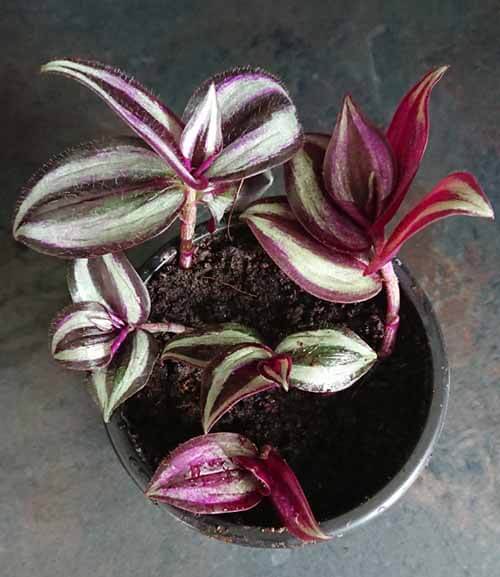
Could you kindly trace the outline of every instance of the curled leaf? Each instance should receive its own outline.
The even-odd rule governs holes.
[[[275,197],[260,201],[252,205],[240,216],[249,226],[263,248],[280,269],[305,291],[321,299],[334,302],[347,303],[363,301],[373,297],[381,290],[381,280],[377,277],[362,277],[366,265],[364,261],[351,255],[342,253],[326,247],[307,234],[303,227],[297,221],[284,197]]]
[[[196,367],[202,368],[207,366],[218,356],[225,353],[236,345],[253,343],[262,344],[258,335],[255,331],[237,323],[225,323],[217,325],[207,326],[201,329],[190,331],[173,338],[166,344],[161,356],[162,360],[169,359],[181,361]]]
[[[304,492],[294,472],[277,451],[269,446],[265,446],[262,451],[260,458],[249,456],[239,456],[235,458],[237,464],[251,471],[268,489],[270,498],[282,522],[288,531],[304,542],[312,542],[331,538],[322,532],[320,526],[315,518]]]
[[[102,411],[104,421],[108,422],[116,408],[146,385],[151,374],[158,352],[158,346],[154,337],[143,330],[135,330],[128,336],[118,352],[108,366],[100,370],[93,371],[90,375],[92,393]]]
[[[289,381],[292,365],[292,360],[290,356],[286,354],[275,354],[272,358],[260,361],[258,369],[261,375],[280,386],[287,392],[289,389]]]
[[[371,368],[377,359],[377,355],[368,344],[346,326],[333,329],[323,329],[292,334],[284,339],[276,349],[276,353],[285,353],[292,358],[292,367],[290,375],[290,385],[307,392],[324,393],[333,393],[351,386]]]
[[[256,448],[246,437],[233,433],[216,433],[196,437],[182,444],[160,463],[145,492],[150,499],[169,504],[184,510],[199,514],[215,514],[248,510],[259,503],[265,490],[255,477],[235,462],[235,457],[251,457],[257,454]]]
[[[94,256],[126,249],[152,238],[167,229],[180,212],[184,202],[184,193],[181,186],[158,156],[133,137],[112,140],[100,146],[84,145],[57,159],[33,177],[26,187],[16,212],[13,230],[14,237],[34,249],[50,255],[71,258]]]
[[[227,412],[237,403],[245,398],[252,396],[276,386],[275,381],[267,378],[260,371],[260,361],[271,358],[273,354],[270,348],[257,344],[243,344],[232,348],[224,355],[214,360],[213,364],[208,367],[204,376],[202,386],[202,423],[204,431],[208,432],[223,415]]]
[[[383,246],[381,251],[374,259],[366,270],[366,274],[372,274],[393,258],[404,242],[431,223],[449,216],[459,215],[494,218],[493,210],[489,201],[477,181],[471,174],[464,172],[459,172],[451,174],[439,182],[434,189],[423,198],[400,222]]]

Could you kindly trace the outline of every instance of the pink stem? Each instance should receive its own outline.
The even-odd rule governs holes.
[[[183,325],[177,323],[167,322],[164,323],[145,323],[139,326],[139,328],[151,333],[158,333],[167,332],[179,334],[191,329]]]
[[[196,190],[187,187],[185,203],[180,216],[181,223],[180,230],[180,245],[179,266],[184,269],[188,269],[192,266],[193,252],[193,238],[195,230],[197,213],[196,194]]]
[[[379,358],[385,358],[391,355],[394,348],[399,324],[400,294],[399,282],[394,270],[392,260],[381,268],[381,273],[385,286],[387,305],[385,324],[385,331],[382,343],[378,353]]]
[[[117,337],[112,344],[111,349],[111,356],[115,356],[114,355],[133,328],[129,326],[124,326],[120,331]]]

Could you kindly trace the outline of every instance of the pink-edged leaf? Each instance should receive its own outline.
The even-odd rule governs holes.
[[[276,197],[256,202],[239,217],[247,223],[261,245],[278,267],[306,292],[327,301],[344,303],[359,302],[374,297],[381,289],[381,281],[379,277],[362,276],[366,266],[365,260],[326,247],[310,236],[295,218],[285,197]]]
[[[129,334],[109,365],[105,368],[94,371],[90,374],[91,393],[101,409],[104,421],[108,423],[114,410],[125,401],[144,387],[148,381],[158,354],[158,345],[153,335],[141,330],[135,330]]]
[[[90,259],[77,259],[72,262],[68,271],[68,286],[73,302],[90,301],[99,302],[112,311],[120,319],[130,325],[137,325],[147,321],[150,313],[150,297],[145,285],[124,253],[114,253]]]
[[[185,165],[183,157],[178,144],[183,125],[173,112],[164,105],[153,95],[141,85],[118,69],[93,61],[70,58],[50,61],[42,67],[41,72],[59,74],[75,80],[100,96],[127,124],[135,132],[180,176],[185,183],[194,188],[204,188],[206,183],[194,178]]]
[[[211,84],[204,97],[193,112],[183,131],[180,141],[180,148],[185,158],[189,159],[192,168],[197,168],[214,158],[216,154],[222,149],[221,115],[217,100],[217,96],[214,84]]]
[[[205,176],[213,181],[234,181],[254,175],[281,164],[290,158],[300,146],[302,135],[295,108],[286,89],[274,76],[262,70],[253,68],[238,68],[213,76],[200,86],[189,101],[183,116],[184,120],[188,122],[213,83],[215,87],[222,120],[223,149],[205,171]]]
[[[304,145],[284,167],[286,192],[290,206],[296,217],[312,236],[326,246],[344,251],[360,253],[370,248],[371,242],[367,235],[354,222],[350,217],[343,213],[333,202],[324,185],[323,178],[323,163],[328,137],[324,137],[322,142],[318,135],[306,135]]]
[[[247,438],[234,433],[214,433],[194,438],[180,445],[160,463],[145,492],[150,499],[169,504],[184,510],[199,514],[216,514],[248,510],[259,504],[266,490],[252,474],[235,463],[236,457],[253,457],[257,455],[257,449]]]
[[[262,392],[276,386],[275,381],[267,378],[260,373],[260,361],[271,358],[273,354],[272,350],[263,345],[255,344],[244,344],[235,346],[226,353],[217,358],[207,368],[203,378],[201,398],[202,414],[202,423],[204,431],[208,432],[224,414],[230,410],[236,403],[246,398]]]
[[[168,228],[178,215],[184,203],[184,193],[182,185],[160,158],[137,138],[116,138],[100,145],[90,144],[81,146],[54,160],[30,180],[24,190],[16,212],[13,230],[14,237],[37,251],[50,255],[68,258],[95,256],[126,249],[139,244],[156,236]]]
[[[365,118],[350,96],[346,96],[324,159],[324,176],[326,188],[337,205],[366,230],[368,226],[380,213],[393,188],[394,176],[394,167],[392,153],[384,135]]]
[[[51,344],[51,350],[53,357],[67,368],[74,370],[92,370],[106,366],[111,360],[115,350],[113,346],[119,335],[120,328],[116,326],[107,309],[99,303],[93,302],[81,302],[66,307],[54,318],[50,326]]]
[[[253,473],[269,490],[269,497],[285,527],[300,540],[307,542],[331,539],[328,535],[324,534],[315,518],[304,492],[294,472],[276,450],[270,446],[264,446],[260,458],[249,456],[239,456],[235,458],[236,462]]]
[[[280,386],[287,392],[289,389],[289,382],[292,365],[292,359],[290,355],[286,354],[275,354],[269,359],[261,360],[258,366],[258,369],[261,375]]]
[[[209,325],[202,328],[189,331],[170,339],[164,348],[161,356],[162,360],[170,359],[177,360],[198,368],[205,368],[217,357],[226,353],[237,345],[246,344],[262,344],[260,337],[254,330],[237,323],[225,323],[214,325]]]
[[[393,258],[404,242],[431,223],[449,216],[460,215],[494,218],[493,210],[489,201],[476,179],[471,174],[464,172],[456,172],[441,180],[432,191],[425,196],[400,222],[382,248],[379,254],[375,257],[366,270],[366,274],[372,274]]]
[[[392,219],[402,202],[412,182],[419,167],[427,145],[429,134],[429,116],[428,105],[431,91],[443,76],[448,67],[443,66],[428,73],[406,94],[398,106],[387,132],[387,138],[394,153],[398,176],[397,185],[385,209],[375,225],[374,232],[381,232],[386,224]]]

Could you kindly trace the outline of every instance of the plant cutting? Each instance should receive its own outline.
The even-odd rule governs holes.
[[[73,304],[57,315],[51,326],[51,351],[56,360],[71,369],[85,371],[115,446],[125,438],[134,455],[119,453],[127,469],[139,458],[150,473],[140,483],[149,498],[176,508],[173,514],[213,536],[207,516],[233,512],[235,522],[216,521],[233,535],[248,526],[276,527],[264,504],[271,501],[283,527],[302,542],[322,540],[336,533],[327,523],[376,495],[400,470],[418,443],[426,444],[414,470],[420,468],[437,435],[445,401],[426,439],[426,420],[439,400],[431,375],[441,344],[431,321],[422,322],[423,309],[402,269],[403,296],[392,261],[403,242],[434,220],[453,214],[493,217],[492,207],[473,176],[461,171],[442,180],[386,237],[386,228],[408,191],[426,147],[428,135],[428,99],[444,68],[429,73],[403,99],[385,136],[367,120],[347,96],[332,135],[303,134],[289,93],[275,77],[257,68],[239,68],[211,77],[196,90],[180,118],[137,82],[116,69],[91,61],[68,59],[49,62],[41,71],[70,77],[98,94],[137,135],[78,147],[46,165],[24,188],[14,219],[13,237],[40,252],[72,260],[67,280]],[[177,219],[181,223],[176,262],[161,257],[162,266],[146,285],[122,252],[162,233]],[[271,169],[284,164],[286,195],[258,201],[273,181]],[[226,236],[217,227],[226,212],[237,210],[255,237],[239,224]],[[194,239],[199,205],[210,210],[210,236]],[[387,304],[385,310],[377,296],[384,286]]]

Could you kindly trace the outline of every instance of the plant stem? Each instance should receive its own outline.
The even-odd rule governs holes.
[[[188,187],[186,191],[186,196],[185,203],[180,216],[181,223],[180,230],[180,243],[179,266],[184,269],[188,269],[191,267],[193,258],[193,238],[195,230],[197,213],[196,192],[194,189]]]
[[[179,334],[191,329],[181,324],[170,322],[166,322],[164,323],[146,323],[142,324],[139,328],[151,333],[158,333],[167,332]]]
[[[378,353],[379,358],[386,358],[392,353],[395,343],[399,324],[400,294],[399,282],[394,270],[392,260],[381,268],[381,273],[385,286],[387,305],[385,324],[385,330],[382,344]]]

